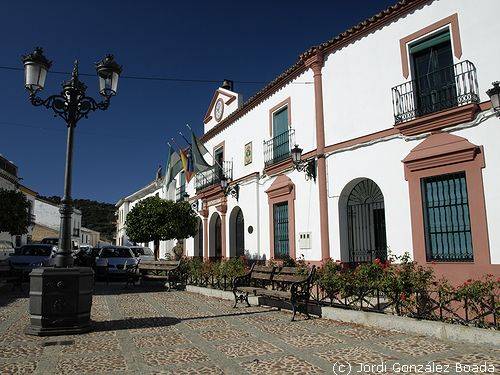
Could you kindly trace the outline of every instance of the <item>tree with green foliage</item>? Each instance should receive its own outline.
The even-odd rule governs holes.
[[[19,191],[13,190],[0,189],[0,232],[7,232],[13,236],[25,234],[28,232],[29,220],[28,214],[29,206],[29,202],[23,193]]]
[[[197,219],[196,215],[192,210],[188,202],[183,201],[177,202],[162,199],[156,196],[152,196],[141,201],[133,207],[126,217],[126,232],[131,241],[136,242],[149,242],[154,241],[156,246],[160,240],[170,240],[174,239],[181,240],[195,235],[197,231]],[[155,248],[155,256],[158,257],[158,252]]]

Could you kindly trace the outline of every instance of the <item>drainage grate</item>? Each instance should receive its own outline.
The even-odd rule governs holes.
[[[55,346],[67,346],[72,345],[74,344],[74,340],[64,340],[60,341],[50,341],[41,343],[42,347]]]

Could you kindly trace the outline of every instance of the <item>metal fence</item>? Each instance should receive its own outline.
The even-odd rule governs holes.
[[[269,166],[287,159],[291,156],[291,148],[293,147],[295,140],[295,129],[290,129],[278,135],[277,135],[269,140],[263,142],[264,154],[264,160],[265,166]]]
[[[232,161],[224,161],[220,166],[216,165],[206,171],[195,174],[195,188],[197,192],[202,190],[208,187],[219,184],[223,176],[230,180],[233,178],[233,165]]]
[[[408,82],[399,85],[392,88],[392,96],[395,124],[399,124],[426,115],[446,109],[472,103],[479,103],[479,92],[477,80],[476,68],[472,62],[466,60],[456,64],[424,75]]]
[[[340,291],[334,291],[326,292],[316,280],[311,287],[310,303],[319,307],[326,306],[394,315],[405,316],[419,319],[437,321],[462,325],[500,329],[499,315],[500,311],[500,297],[497,292],[479,301],[460,296],[456,293],[445,293],[437,291],[424,291],[390,296],[377,288],[359,288],[351,293],[346,294]],[[229,291],[233,287],[232,277],[221,275],[206,275],[194,277],[186,274],[186,284]]]

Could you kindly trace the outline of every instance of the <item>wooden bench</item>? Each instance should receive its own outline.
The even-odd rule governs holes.
[[[12,285],[12,290],[17,286],[22,292],[22,283],[24,274],[23,271],[13,269],[9,262],[0,262],[0,279],[8,283],[10,282]]]
[[[235,303],[233,307],[236,307],[238,302],[246,302],[249,307],[248,295],[261,296],[272,299],[289,302],[293,312],[292,319],[293,322],[297,311],[301,310],[309,319],[308,306],[308,302],[310,298],[310,290],[311,284],[315,271],[315,265],[304,273],[303,269],[295,267],[258,266],[254,265],[246,275],[237,277],[233,280],[233,293],[235,297]]]
[[[140,261],[138,265],[139,276],[140,280],[158,280],[165,281],[165,285],[167,286],[168,290],[171,290],[172,283],[181,281],[181,276],[179,272],[180,261],[166,260],[158,260],[156,261]]]

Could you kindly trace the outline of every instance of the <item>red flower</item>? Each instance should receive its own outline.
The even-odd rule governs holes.
[[[406,301],[406,295],[403,291],[400,295],[400,300],[402,301]]]

